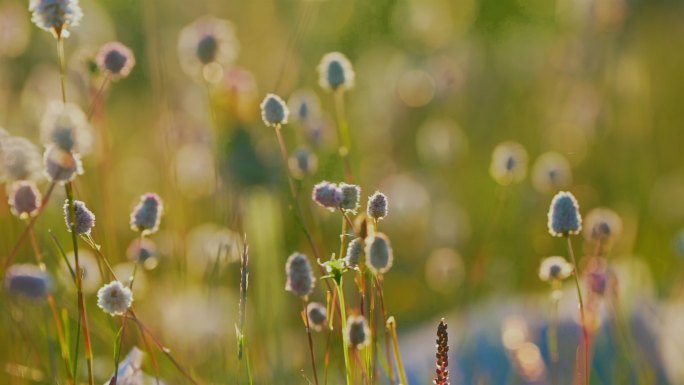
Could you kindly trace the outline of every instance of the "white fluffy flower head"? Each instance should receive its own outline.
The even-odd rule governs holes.
[[[107,313],[113,316],[125,314],[133,302],[133,294],[131,290],[118,281],[113,281],[99,289],[97,295],[98,301],[97,303],[100,308]]]

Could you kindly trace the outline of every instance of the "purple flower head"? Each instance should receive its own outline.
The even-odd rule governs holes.
[[[285,270],[287,276],[287,280],[285,289],[302,298],[308,296],[313,290],[315,282],[315,278],[310,264],[307,257],[304,254],[296,252],[288,257]]]
[[[312,193],[312,199],[322,207],[334,212],[342,203],[344,198],[342,190],[335,184],[327,181],[322,181],[314,186]]]
[[[89,235],[95,224],[95,216],[86,206],[84,202],[77,200],[73,201],[75,213],[75,222],[73,219],[68,200],[65,200],[64,209],[65,222],[69,231],[72,231],[72,222],[74,222],[75,232],[79,235]]]
[[[154,233],[158,230],[163,212],[163,204],[161,199],[156,193],[147,193],[141,196],[140,201],[135,207],[130,216],[130,223],[132,231],[142,232],[145,236]]]

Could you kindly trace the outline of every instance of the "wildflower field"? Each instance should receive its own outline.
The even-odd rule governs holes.
[[[676,385],[684,385],[684,107],[684,2],[672,0],[315,0],[191,1],[0,0],[0,287],[0,384],[130,385],[195,384]]]

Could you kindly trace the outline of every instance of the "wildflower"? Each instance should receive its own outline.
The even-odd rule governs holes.
[[[572,264],[568,263],[563,257],[557,256],[551,256],[542,260],[538,273],[540,280],[547,282],[555,280],[560,281],[565,279],[571,275],[574,269]]]
[[[367,205],[367,215],[377,220],[382,219],[387,216],[388,212],[388,204],[387,197],[382,193],[377,190],[374,194],[369,197]]]
[[[68,199],[65,200],[64,209],[65,222],[69,231],[72,231],[72,222],[74,222],[75,230],[76,234],[81,235],[89,235],[92,229],[95,225],[95,215],[85,206],[84,202],[75,199],[73,202],[75,214],[75,222],[73,219]]]
[[[45,173],[49,180],[55,182],[66,183],[72,181],[78,175],[83,175],[83,170],[80,155],[76,153],[65,151],[54,145],[47,145],[44,155]]]
[[[490,174],[495,181],[502,185],[507,185],[514,182],[519,182],[523,180],[527,173],[527,162],[528,158],[527,153],[523,146],[515,142],[510,141],[499,144],[494,150],[490,167]]]
[[[582,220],[579,211],[579,206],[574,196],[569,192],[561,191],[553,197],[548,214],[548,228],[551,235],[559,237],[578,234],[581,230]]]
[[[374,235],[366,238],[365,244],[366,266],[375,274],[383,274],[391,268],[393,263],[393,252],[389,240],[385,234],[381,233],[377,233]]]
[[[37,180],[40,174],[41,164],[40,155],[37,147],[27,139],[20,137],[7,137],[2,139],[2,149],[0,165],[2,165],[2,173],[3,179],[8,181],[27,180]]]
[[[130,73],[135,64],[135,58],[131,49],[119,42],[110,42],[103,45],[100,49],[95,59],[97,64],[101,71],[107,73],[114,80],[115,80],[127,77]]]
[[[138,347],[133,347],[122,362],[118,366],[118,370],[116,374],[116,382],[112,385],[139,385],[151,383],[157,383],[159,382],[150,381],[141,369],[144,354]],[[110,384],[114,376],[104,383],[106,384]]]
[[[604,208],[595,208],[588,213],[586,217],[584,231],[584,235],[587,240],[606,242],[620,235],[622,231],[622,222],[619,216],[612,210]]]
[[[362,349],[370,344],[370,330],[364,317],[360,315],[352,315],[348,317],[346,328],[344,331],[347,343],[352,347],[356,349]]]
[[[163,204],[161,199],[157,194],[151,193],[145,193],[140,198],[140,202],[135,207],[130,216],[130,223],[132,231],[142,232],[143,235],[147,235],[155,233],[158,230],[163,212]]]
[[[260,106],[262,119],[266,126],[277,127],[288,123],[289,111],[284,101],[277,95],[270,93],[265,96]]]
[[[22,296],[30,299],[37,300],[45,298],[47,294],[51,291],[52,282],[49,275],[37,266],[30,264],[17,264],[9,267],[5,274],[5,287],[9,293]]]
[[[309,325],[309,327],[316,331],[321,331],[325,325],[327,321],[327,311],[326,307],[316,302],[312,302],[307,305],[307,314]]]
[[[13,183],[9,197],[9,204],[11,208],[11,213],[22,219],[26,219],[35,215],[38,211],[41,205],[41,194],[33,181],[19,181]]]
[[[131,290],[120,282],[115,280],[105,285],[98,290],[97,295],[97,305],[105,312],[111,315],[111,316],[122,315],[129,309],[133,301],[133,294]]]
[[[314,92],[308,89],[304,89],[293,92],[288,101],[288,107],[293,113],[293,119],[301,123],[307,122],[313,118],[317,118],[320,114],[320,101]]]
[[[303,254],[298,252],[295,252],[288,257],[285,270],[287,276],[287,280],[285,290],[289,291],[298,296],[303,298],[309,295],[313,290],[315,282],[315,278],[310,264],[307,257]]]
[[[340,207],[345,210],[351,212],[356,213],[359,206],[360,195],[361,191],[359,186],[345,183],[340,183],[339,187],[342,193],[343,198]]]
[[[86,115],[77,105],[70,103],[65,104],[60,101],[52,101],[49,104],[41,122],[41,141],[46,145],[53,145],[62,150],[68,152],[72,152],[85,153],[89,151],[92,145],[92,137]]]
[[[306,175],[310,175],[316,172],[318,161],[316,155],[307,149],[305,148],[299,148],[294,151],[289,160],[289,168],[294,178],[301,179]]]
[[[603,296],[607,291],[610,275],[606,260],[603,258],[598,257],[596,258],[592,258],[585,269],[584,276],[588,287],[591,293],[598,296]]]
[[[187,74],[194,77],[202,75],[206,67],[217,66],[221,69],[230,66],[238,56],[240,45],[235,34],[234,26],[230,21],[216,18],[211,16],[205,16],[196,20],[181,30],[178,42],[178,50],[181,66]]]
[[[548,152],[538,157],[532,169],[532,183],[534,188],[541,193],[546,193],[568,187],[572,181],[572,173],[570,164],[564,156],[558,153],[552,152]]]
[[[83,14],[79,4],[78,0],[31,0],[29,4],[29,11],[32,12],[32,22],[42,29],[52,33],[57,39],[66,38],[70,35],[68,28],[78,26]]]
[[[355,74],[351,64],[347,57],[341,53],[337,52],[332,52],[324,55],[318,67],[319,77],[319,84],[323,89],[333,91],[341,90],[343,91],[352,89],[354,85]]]
[[[157,264],[156,257],[158,253],[156,243],[148,238],[137,238],[132,241],[128,248],[126,253],[129,260],[143,264],[146,268],[150,268],[156,267]]]
[[[437,329],[436,350],[436,377],[432,384],[439,385],[449,385],[448,356],[449,349],[448,342],[448,336],[447,325],[442,317]]]
[[[314,186],[312,193],[312,198],[318,205],[331,211],[335,211],[341,205],[344,198],[342,191],[336,184],[326,181],[322,181]]]
[[[357,267],[360,261],[361,254],[363,253],[363,247],[361,238],[356,238],[349,242],[347,249],[345,258],[345,262],[347,266],[352,268]]]

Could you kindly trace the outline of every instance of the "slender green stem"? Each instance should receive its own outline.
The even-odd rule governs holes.
[[[569,236],[566,236],[568,251],[574,266],[574,274],[573,274],[578,294],[583,337],[584,347],[584,365],[585,385],[589,385],[590,372],[589,365],[589,338],[585,314],[585,310],[583,298],[578,276],[579,274],[578,267],[570,238]]]
[[[398,338],[396,328],[396,322],[393,316],[387,319],[386,325],[389,330],[391,335],[394,352],[396,357],[400,380],[402,384],[408,384],[406,373],[401,354],[400,349],[398,342]]]
[[[308,305],[308,299],[303,301],[303,312],[308,342],[311,361],[315,384],[319,385],[317,373],[315,357],[312,338],[309,321],[308,313],[307,309]]]
[[[388,375],[392,384],[394,381],[394,369],[389,339],[388,336],[388,327],[387,322],[388,320],[385,305],[384,297],[384,293],[382,285],[382,276],[374,276],[377,284],[377,291],[380,299],[382,316],[383,322],[383,329],[385,346],[388,368]],[[407,384],[406,381],[402,383]]]
[[[60,72],[60,76],[61,94],[63,103],[66,104],[67,100],[66,96],[66,92],[65,79],[66,75],[65,64],[64,41],[62,37],[57,37],[57,49],[59,64]]]
[[[94,385],[93,368],[93,357],[91,340],[87,317],[87,311],[82,288],[82,278],[79,260],[78,245],[78,236],[76,232],[76,212],[74,203],[73,188],[71,182],[64,185],[68,204],[70,225],[74,256],[74,262],[76,275],[77,291],[77,299],[79,312],[80,326],[83,330],[84,342],[84,347],[86,351],[86,360],[88,368],[88,377],[90,385]],[[74,358],[74,362],[78,362],[77,353]],[[74,372],[74,378],[76,378],[76,372]]]
[[[346,316],[346,308],[342,286],[342,278],[339,283],[335,282],[338,295],[339,305],[340,309],[341,325],[342,338],[343,342],[343,347],[345,366],[346,381],[347,385],[352,385],[353,381],[351,375],[351,361],[349,355],[349,345],[346,334],[347,321]]]
[[[552,299],[551,310],[551,314],[548,332],[548,343],[551,359],[551,384],[556,385],[558,382],[558,343],[557,332],[558,314],[559,296],[561,292],[560,289],[560,281],[554,280],[552,284],[551,301]]]

